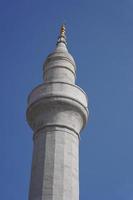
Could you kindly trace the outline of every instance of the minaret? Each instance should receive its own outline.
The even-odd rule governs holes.
[[[65,30],[65,26],[62,25],[56,47],[53,53],[48,56],[44,64],[43,73],[44,83],[33,89],[28,98],[27,119],[28,122],[33,131],[33,155],[31,177],[29,196],[29,200],[79,200],[79,143],[80,133],[87,121],[88,116],[87,101],[87,96],[83,90],[75,84],[76,70],[76,65],[74,59],[69,53],[67,49]]]

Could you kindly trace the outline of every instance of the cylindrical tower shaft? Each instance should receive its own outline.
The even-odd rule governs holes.
[[[33,155],[30,187],[29,200],[79,200],[79,160],[79,136],[80,132],[84,127],[87,121],[88,116],[87,101],[86,95],[82,89],[75,85],[75,74],[76,66],[73,58],[68,52],[66,45],[65,27],[62,26],[55,51],[49,55],[44,64],[44,83],[35,88],[30,94],[28,99],[27,120],[34,132],[33,139],[34,143],[33,148]]]
[[[79,140],[77,135],[73,131],[63,128],[55,127],[51,127],[44,130],[40,130],[37,134],[34,139],[34,149],[33,154],[32,173],[31,177],[30,196],[29,200],[40,200],[44,199],[49,200],[69,200],[67,199],[77,200],[79,192],[78,161],[78,146]]]

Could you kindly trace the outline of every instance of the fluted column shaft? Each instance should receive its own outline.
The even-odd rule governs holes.
[[[79,138],[74,132],[64,128],[56,127],[50,127],[52,128],[47,128],[38,132],[34,137],[34,149],[33,154],[32,173],[31,178],[30,193],[29,200],[69,200],[67,199],[75,200],[79,200],[79,183],[78,160],[79,155],[78,151],[79,143]]]

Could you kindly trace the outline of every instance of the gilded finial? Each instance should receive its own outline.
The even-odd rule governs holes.
[[[58,38],[57,44],[62,43],[67,44],[66,39],[66,31],[65,24],[62,24],[61,28],[60,29],[60,34]]]
[[[61,36],[65,36],[66,31],[65,24],[62,24],[60,31]]]

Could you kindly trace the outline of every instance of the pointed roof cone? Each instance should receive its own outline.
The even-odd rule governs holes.
[[[49,54],[44,64],[44,69],[45,67],[50,62],[54,62],[60,60],[65,60],[63,61],[68,63],[69,62],[73,64],[74,68],[76,68],[76,65],[74,60],[71,54],[68,52],[66,38],[66,29],[64,24],[63,24],[60,29],[60,33],[56,44],[56,47],[53,52]]]

